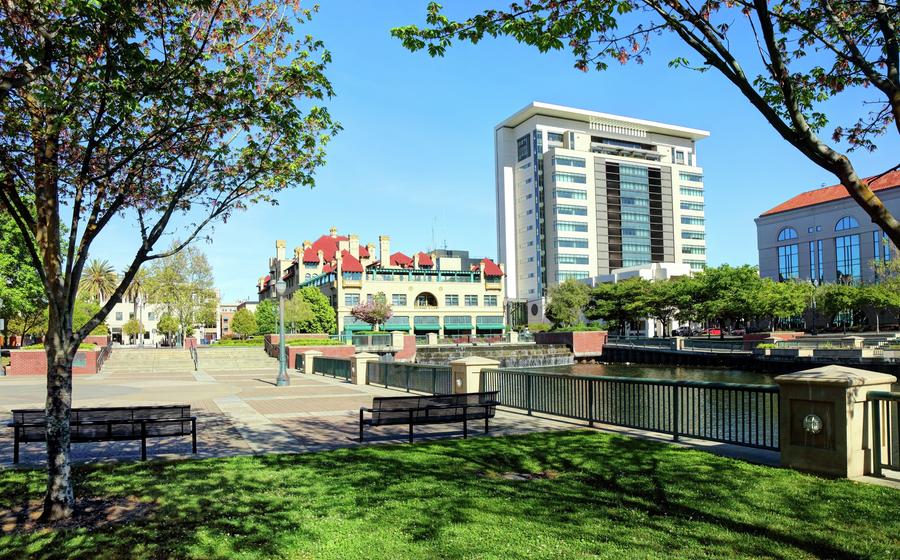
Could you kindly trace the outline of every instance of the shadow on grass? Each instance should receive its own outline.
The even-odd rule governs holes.
[[[597,554],[734,557],[744,556],[857,558],[898,556],[900,527],[893,508],[899,493],[888,489],[823,480],[780,469],[761,467],[652,442],[588,432],[564,432],[500,438],[481,438],[396,446],[376,446],[310,454],[76,468],[77,495],[91,497],[135,496],[157,504],[150,516],[92,533],[85,529],[11,534],[0,537],[0,557],[267,557],[291,555],[340,559],[366,553],[371,558],[463,557],[481,554],[493,557],[553,557],[542,548],[553,542],[563,552],[556,557]],[[1,504],[20,504],[39,497],[44,476],[40,471],[0,472]],[[546,471],[558,473],[555,478],[513,482],[483,473],[534,473]]]

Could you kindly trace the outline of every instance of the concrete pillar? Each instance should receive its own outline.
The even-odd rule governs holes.
[[[855,336],[847,336],[842,338],[843,346],[848,347],[855,349],[860,349],[864,348],[864,343],[865,339],[863,337]]]
[[[779,436],[782,465],[804,471],[825,475],[852,478],[872,473],[872,428],[871,408],[866,401],[869,391],[889,391],[896,378],[890,375],[836,365],[830,365],[775,377],[780,390],[779,402],[780,412]]]
[[[509,334],[509,343],[513,344],[517,344],[519,341],[519,333],[516,331],[509,331],[508,336]]]
[[[480,375],[482,370],[496,368],[500,366],[500,362],[492,359],[474,356],[454,360],[449,363],[451,369],[453,380],[453,392],[458,394],[478,392],[481,390],[480,381]]]
[[[314,374],[313,367],[313,358],[317,356],[321,356],[324,354],[320,351],[314,350],[309,350],[301,353],[304,357],[303,362],[303,373],[309,375]]]
[[[379,360],[379,355],[371,353],[362,352],[353,355],[350,360],[351,364],[351,376],[350,383],[357,385],[367,385],[367,364],[370,362]]]
[[[426,336],[427,336],[427,345],[436,345],[438,342],[438,334],[433,332],[429,332]]]
[[[391,337],[391,348],[396,351],[401,350],[404,345],[404,332],[393,331],[390,333]]]
[[[675,350],[682,351],[685,349],[685,337],[675,337]]]

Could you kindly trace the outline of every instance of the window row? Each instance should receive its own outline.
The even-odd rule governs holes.
[[[704,197],[704,193],[703,189],[696,188],[690,187],[680,187],[680,194],[683,196]]]
[[[585,168],[586,162],[584,158],[564,156],[556,156],[552,159],[555,165],[561,165],[581,168]]]
[[[555,188],[554,193],[557,198],[564,198],[580,200],[587,200],[587,191],[571,189]]]
[[[360,304],[361,298],[360,294],[356,293],[347,293],[345,296],[345,306],[355,306]],[[407,294],[392,294],[391,299],[391,305],[401,307],[407,305]],[[478,295],[464,295],[462,301],[465,306],[478,306],[479,299]],[[460,306],[460,295],[445,295],[445,306]],[[498,295],[483,295],[483,306],[498,306]],[[436,302],[427,297],[420,297],[416,299],[416,306],[435,306]],[[367,301],[371,302],[375,296],[368,294]]]
[[[555,213],[559,215],[568,215],[583,216],[587,216],[588,212],[586,207],[579,206],[565,205],[557,205],[555,208]]]
[[[705,239],[705,232],[701,231],[683,230],[681,232],[681,239],[701,240]]]
[[[566,264],[589,265],[589,257],[586,255],[562,254],[557,254],[557,264]]]
[[[704,211],[704,204],[700,202],[681,201],[680,206],[681,210],[698,211]]]
[[[859,227],[859,222],[852,216],[844,216],[837,221],[834,228],[834,231],[844,231],[857,228]],[[777,239],[779,241],[784,241],[798,238],[798,232],[792,227],[788,226],[780,229]],[[807,229],[808,233],[818,232],[821,231],[821,226],[815,226],[815,228],[811,227]]]
[[[563,183],[569,183],[586,184],[586,175],[577,173],[556,172],[552,174],[554,182]]]
[[[688,181],[702,183],[703,181],[703,176],[700,174],[687,172],[679,172],[679,176],[682,181]]]
[[[689,216],[681,216],[681,223],[684,225],[705,225],[705,219],[701,217]]]
[[[569,238],[561,237],[557,239],[556,246],[559,248],[588,248],[589,244],[588,239],[573,238]]]

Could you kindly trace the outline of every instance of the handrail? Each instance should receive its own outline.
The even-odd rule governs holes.
[[[538,372],[508,368],[492,368],[485,370],[490,372],[513,373],[557,378],[561,377],[574,379],[607,381],[671,386],[692,387],[711,389],[741,389],[777,393],[779,390],[777,385],[749,384],[744,384],[691,380],[674,380],[654,378],[610,376],[582,375]],[[876,392],[870,392],[870,396]]]

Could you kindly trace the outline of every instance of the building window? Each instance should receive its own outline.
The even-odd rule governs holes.
[[[586,175],[577,173],[556,172],[552,174],[554,182],[565,183],[569,183],[586,184]]]
[[[846,216],[837,221],[835,227],[835,231],[842,231],[852,229],[859,227],[859,223],[854,217],[850,216]]]
[[[684,225],[704,225],[705,221],[703,217],[685,216],[681,216],[681,223]]]
[[[836,265],[836,280],[841,283],[850,283],[861,279],[860,242],[859,235],[848,235],[835,238]]]
[[[533,210],[532,209],[528,209],[526,212],[526,215],[531,215],[533,214]]]
[[[407,306],[407,298],[406,294],[392,294],[392,305],[397,306]]]
[[[684,263],[689,264],[692,270],[701,270],[705,269],[706,265],[705,261],[685,260]]]
[[[117,321],[121,321],[123,318],[123,313],[121,312],[116,312],[115,317]]]
[[[797,239],[798,237],[796,230],[790,227],[785,227],[779,232],[777,240],[780,241],[784,241],[788,240]]]
[[[557,240],[556,246],[559,248],[588,248],[589,244],[588,240],[584,239],[559,237]]]
[[[631,227],[622,227],[621,232],[623,237],[629,237],[650,238],[650,230],[641,228]]]
[[[622,252],[641,253],[651,253],[650,244],[634,243],[622,243]]]
[[[703,189],[696,188],[692,187],[683,187],[683,185],[680,189],[680,193],[682,196],[703,197],[704,193]]]
[[[356,293],[346,293],[345,296],[345,306],[357,306],[360,302],[360,294]]]
[[[517,148],[518,160],[516,161],[521,161],[531,156],[530,143],[530,135],[525,135],[517,140]]]
[[[478,296],[476,295],[465,295],[464,298],[464,305],[467,306],[477,306],[478,304]]]
[[[782,281],[799,277],[799,269],[798,260],[799,248],[797,244],[778,247],[779,275],[779,280]]]
[[[585,271],[559,271],[557,274],[557,282],[563,282],[570,279],[585,279],[589,277],[589,273]]]
[[[534,229],[534,226],[532,225],[528,225],[526,229],[526,230],[530,231]]]
[[[682,201],[680,204],[680,208],[683,210],[696,211],[704,211],[704,204],[699,202]]]
[[[568,264],[589,265],[589,257],[585,255],[558,254],[557,257],[557,264]]]
[[[497,306],[498,304],[498,297],[495,295],[485,295],[484,298],[484,305],[487,306]]]
[[[459,306],[459,296],[457,295],[445,295],[445,305],[448,306]]]
[[[565,205],[557,205],[555,208],[555,213],[559,215],[568,215],[583,216],[587,216],[588,212],[586,207],[579,206]]]
[[[560,221],[556,223],[556,231],[577,232],[588,232],[588,226],[586,223],[576,222]]]
[[[676,151],[675,154],[675,163],[683,165],[685,162],[685,153],[682,151]]]
[[[701,240],[705,239],[705,232],[700,231],[682,230],[681,233],[681,239]]]
[[[561,133],[549,132],[548,130],[547,134],[548,144],[552,144],[563,145],[563,134]]]
[[[816,269],[816,255],[815,250],[816,242],[811,240],[808,244],[809,252],[809,279],[814,282],[817,280]]]
[[[649,207],[649,199],[645,198],[622,197],[620,200],[620,205],[624,206]]]
[[[647,214],[641,214],[630,212],[621,212],[621,220],[624,221],[639,222],[648,223],[650,220],[650,216]],[[684,220],[684,217],[681,219]]]
[[[553,158],[554,165],[562,165],[572,167],[585,168],[586,163],[584,158],[574,157],[557,156]]]
[[[705,255],[705,247],[701,246],[682,246],[682,253],[684,254]]]
[[[154,321],[156,320],[156,316],[155,312],[148,312],[148,321]]]
[[[687,181],[701,183],[703,182],[703,176],[700,174],[687,172],[679,172],[679,176],[682,181]]]
[[[556,188],[558,189],[554,189],[554,195],[558,198],[564,198],[582,200],[587,200],[587,192],[582,190],[568,189]]]
[[[532,256],[530,257],[528,257],[527,262],[532,263],[530,262],[534,262],[534,257]]]

